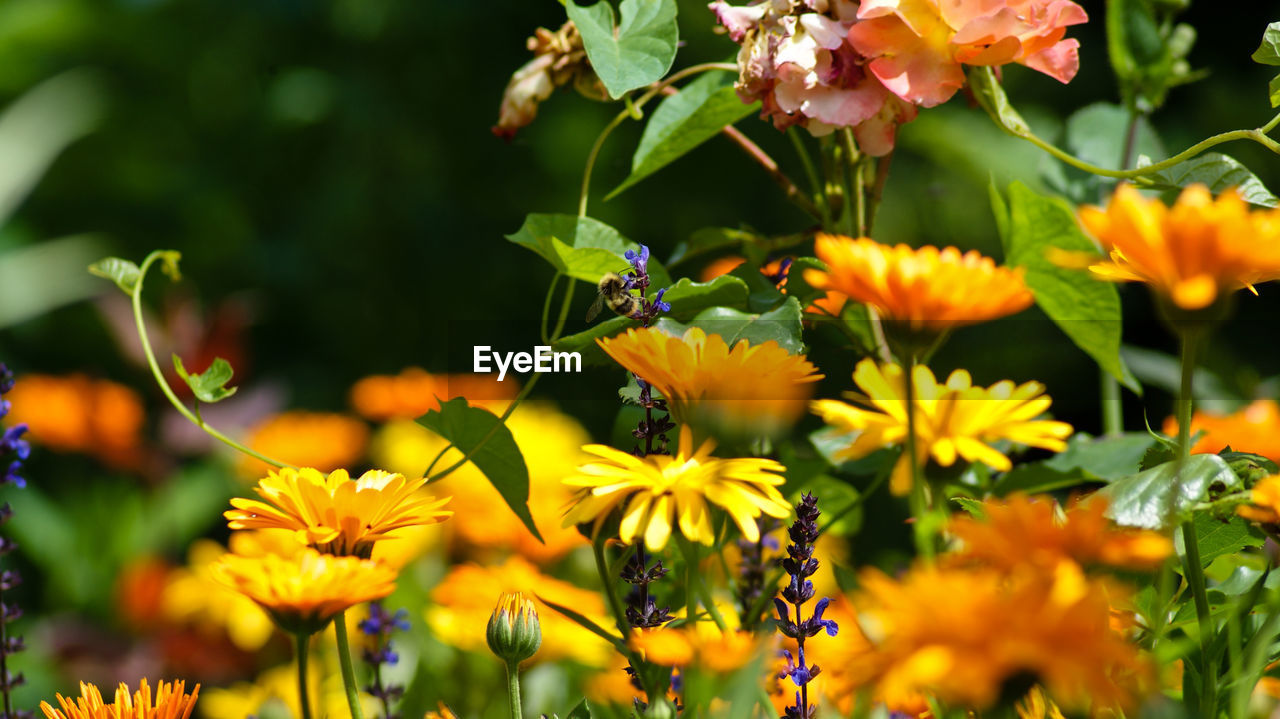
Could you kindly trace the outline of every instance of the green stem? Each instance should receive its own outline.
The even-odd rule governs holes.
[[[690,621],[696,621],[696,601],[692,592],[696,591],[718,629],[723,633],[728,631],[728,626],[715,604],[709,588],[704,580],[704,575],[698,571],[699,563],[699,550],[697,545],[678,533],[677,540],[686,559],[689,587],[688,600],[690,608],[688,615]]]
[[[882,198],[894,152],[890,152],[876,160],[876,176],[868,200],[865,236],[871,236],[878,209]]]
[[[546,344],[549,345],[555,342],[560,337],[566,323],[569,309],[572,303],[573,298],[576,285],[576,280],[570,276],[567,288],[562,300],[561,309],[555,326]]]
[[[1117,436],[1123,434],[1123,409],[1119,382],[1115,377],[1105,370],[1100,370],[1101,395],[1102,403],[1102,420],[1104,434],[1108,436]]]
[[[926,491],[916,450],[916,418],[914,376],[916,365],[916,355],[912,354],[909,359],[906,377],[906,409],[908,429],[906,450],[909,454],[912,484],[909,497],[911,513],[914,519],[913,532],[918,553],[927,562],[932,562],[935,553],[927,499]]]
[[[1192,592],[1198,620],[1202,683],[1200,714],[1205,717],[1216,717],[1217,697],[1217,661],[1212,656],[1210,645],[1213,641],[1213,622],[1211,616],[1197,535],[1193,519],[1188,519],[1181,524],[1184,548],[1183,565],[1187,583]],[[1183,330],[1181,334],[1181,379],[1177,407],[1179,455],[1178,485],[1182,482],[1186,463],[1190,456],[1191,442],[1190,428],[1193,408],[1193,379],[1198,336],[1196,330]]]
[[[139,269],[138,276],[131,295],[134,318],[142,349],[155,380],[169,401],[181,415],[212,437],[245,454],[278,468],[294,468],[294,466],[266,456],[234,440],[207,424],[189,409],[184,404],[176,395],[165,378],[159,366],[150,343],[143,316],[141,301],[144,279],[150,267],[159,259],[170,251],[158,250],[147,255]]]
[[[829,206],[826,199],[824,188],[812,159],[807,149],[804,145],[804,141],[797,126],[793,126],[785,132],[793,145],[800,160],[811,189],[811,191],[820,211],[823,227],[829,226],[831,221]]]
[[[540,336],[544,345],[550,345],[551,341],[548,332],[547,323],[555,288],[564,273],[557,271],[553,277],[547,290],[541,315],[540,326]],[[570,277],[570,285],[574,280]]]
[[[300,632],[295,635],[298,673],[298,682],[299,702],[301,709],[301,719],[311,719],[311,710],[308,692],[307,673],[308,645],[310,634]]]
[[[352,719],[363,719],[361,704],[353,666],[346,622],[346,612],[342,611],[334,617],[334,624],[337,648],[345,692]]]
[[[518,662],[507,661],[506,665],[508,684],[508,692],[512,719],[522,719],[521,694],[520,690]]]
[[[862,189],[860,168],[861,156],[854,139],[851,128],[843,128],[839,135],[839,139],[844,161],[840,169],[845,190],[846,202],[842,216],[846,236],[858,236],[865,221],[865,200]]]
[[[423,476],[428,477],[426,485],[442,479],[465,464],[496,434],[498,427],[503,426],[519,404],[524,400],[531,391],[542,373],[534,373],[526,384],[508,406],[495,425],[480,439],[476,445],[454,464],[432,476],[431,471],[448,450],[454,447],[453,443],[448,444],[440,450],[427,469],[423,472]]]
[[[631,627],[627,621],[624,607],[618,594],[613,575],[610,571],[604,553],[604,548],[607,537],[601,534],[593,539],[592,546],[596,568],[601,580],[610,609],[614,617],[616,626],[622,639],[623,654],[633,668],[647,698],[652,702],[657,694],[649,684],[646,673],[641,671],[642,665],[638,657],[630,647]]]

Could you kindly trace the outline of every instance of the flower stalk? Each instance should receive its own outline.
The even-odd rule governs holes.
[[[301,719],[311,719],[312,715],[308,691],[307,677],[308,673],[308,646],[311,633],[299,630],[295,635],[296,660],[298,672],[298,683],[299,705],[301,709]]]
[[[790,677],[797,688],[794,705],[786,708],[785,719],[811,719],[816,716],[816,706],[809,704],[807,684],[822,671],[818,665],[808,665],[805,653],[805,641],[825,629],[829,636],[836,636],[839,628],[835,621],[822,619],[830,600],[825,597],[818,600],[810,617],[803,618],[803,605],[814,596],[814,587],[809,579],[818,569],[819,561],[813,557],[814,545],[819,535],[817,498],[807,493],[796,507],[797,518],[788,531],[791,542],[787,548],[788,557],[782,559],[781,564],[791,578],[790,582],[774,600],[778,615],[778,629],[783,635],[796,641],[797,649],[794,657],[789,650],[782,650],[787,666],[778,678]]]
[[[23,579],[16,570],[0,570],[0,696],[3,702],[4,719],[22,719],[29,716],[30,712],[13,710],[12,690],[24,684],[26,679],[22,673],[11,674],[8,661],[9,656],[25,649],[22,636],[10,636],[8,625],[23,615],[21,608],[8,601],[5,593],[19,585]],[[30,445],[22,438],[28,429],[26,424],[18,424],[6,430],[0,427],[0,486],[12,485],[20,489],[26,487],[26,481],[19,473],[25,460],[30,456]],[[8,414],[11,404],[3,397],[14,387],[14,377],[5,364],[0,363],[0,421]],[[17,543],[4,536],[0,536],[0,557],[6,556],[17,548]],[[0,524],[7,522],[12,515],[12,509],[6,501],[0,508]]]

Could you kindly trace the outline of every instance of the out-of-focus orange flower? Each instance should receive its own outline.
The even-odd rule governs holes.
[[[1021,268],[996,267],[994,261],[974,251],[962,253],[955,247],[940,249],[930,246],[915,249],[903,244],[886,246],[869,239],[819,234],[815,243],[816,254],[828,267],[827,272],[811,269],[805,271],[804,279],[815,288],[832,290],[875,308],[886,321],[902,323],[914,330],[942,331],[955,327],[994,319],[1022,311],[1032,304],[1033,298],[1023,281]]]
[[[141,399],[132,388],[106,380],[96,380],[80,374],[61,376],[25,374],[6,397],[12,405],[8,420],[14,423],[26,423],[29,428],[28,438],[34,443],[55,451],[88,453],[113,466],[130,468],[136,466],[141,456],[142,432],[145,416]]]
[[[673,416],[678,422],[698,424],[724,434],[749,436],[774,435],[787,429],[804,413],[805,402],[812,393],[814,384],[823,377],[804,355],[789,353],[773,340],[753,345],[744,339],[731,346],[719,334],[709,334],[700,327],[691,327],[679,338],[653,328],[631,329],[614,337],[598,340],[600,347],[619,364],[659,390],[666,399]]]
[[[1280,475],[1272,475],[1261,480],[1251,489],[1250,504],[1237,506],[1237,513],[1241,516],[1253,521],[1269,524],[1280,524]]]
[[[47,719],[189,719],[199,693],[200,685],[196,685],[190,694],[185,694],[185,683],[181,681],[170,682],[158,681],[154,701],[148,682],[144,677],[137,692],[130,693],[126,684],[122,683],[118,686],[112,704],[105,704],[98,688],[90,683],[80,682],[81,695],[73,700],[57,693],[58,709],[42,701],[40,707]]]
[[[1119,186],[1106,209],[1087,205],[1080,209],[1080,222],[1101,244],[1108,257],[1092,264],[1089,269],[1101,279],[1119,282],[1142,281],[1182,310],[1199,310],[1210,306],[1222,295],[1246,288],[1268,281],[1280,279],[1280,209],[1252,211],[1234,188],[1225,191],[1215,200],[1206,186],[1198,184],[1185,188],[1171,209],[1158,199],[1146,199],[1132,185]]]
[[[174,568],[167,561],[154,557],[142,557],[132,561],[124,567],[117,581],[115,591],[116,605],[121,616],[131,628],[139,630],[151,627],[160,611],[164,589]]]
[[[1157,567],[1173,553],[1173,545],[1170,538],[1158,532],[1117,527],[1105,517],[1106,503],[1098,499],[1075,504],[1060,517],[1055,501],[1050,497],[1031,497],[1015,495],[1005,499],[989,499],[982,504],[985,520],[962,514],[951,520],[949,530],[963,545],[952,557],[964,561],[975,561],[1007,572],[1030,564],[1049,571],[1066,559],[1085,565],[1098,564],[1124,568],[1149,570]]]
[[[1066,84],[1078,71],[1078,40],[1063,40],[1067,26],[1087,22],[1085,10],[1067,0],[862,0],[857,14],[858,20],[848,31],[849,41],[858,52],[872,61],[866,66],[890,91],[906,101],[929,108],[945,102],[965,83],[962,65],[997,66],[1015,62],[1044,73]]]
[[[297,466],[312,467],[325,472],[357,464],[364,453],[368,441],[369,431],[365,423],[355,418],[341,414],[303,411],[288,411],[267,417],[248,430],[246,445],[268,457]],[[260,477],[274,467],[246,455],[241,455],[238,467],[246,478]]]
[[[540,564],[554,561],[587,542],[575,528],[561,527],[562,512],[574,493],[560,481],[590,457],[581,450],[591,437],[577,420],[542,401],[523,402],[505,422],[525,458],[530,478],[529,511],[544,541],[540,543],[507,507],[498,492],[473,464],[467,463],[430,487],[436,492],[454,497],[449,507],[455,512],[452,520],[419,536],[382,544],[393,554],[408,553],[413,545],[452,537],[452,551],[475,559],[492,560],[495,554],[510,550]],[[396,420],[377,430],[370,451],[378,465],[400,472],[421,474],[429,462],[446,448],[446,441],[412,421]],[[449,449],[436,464],[437,469],[454,465],[463,455],[455,449]],[[374,555],[396,563],[387,553]]]
[[[518,393],[521,387],[513,380],[497,381],[496,375],[454,374],[433,375],[420,368],[410,367],[395,375],[373,375],[359,380],[351,389],[350,402],[358,414],[375,422],[417,418],[431,410],[438,410],[440,402],[459,397],[465,397],[470,405],[484,407],[500,413]]]
[[[707,282],[719,277],[730,273],[745,262],[744,258],[737,256],[730,255],[717,258],[707,265],[700,274],[700,281]],[[775,280],[780,289],[784,287],[786,282],[785,276],[780,277],[785,267],[789,267],[789,264],[785,265],[786,259],[776,259],[760,267],[760,273],[769,278]]]
[[[493,597],[506,593],[519,592],[532,599],[538,613],[543,636],[542,646],[532,661],[550,661],[568,659],[591,666],[604,667],[613,653],[612,646],[597,636],[543,603],[542,599],[572,608],[601,626],[610,626],[602,598],[598,592],[581,589],[572,584],[541,573],[533,564],[519,557],[511,557],[500,565],[484,566],[473,564],[455,565],[431,593],[426,615],[427,624],[436,637],[447,644],[466,651],[487,652],[486,627],[493,610]]]
[[[1191,452],[1198,454],[1215,454],[1230,446],[1233,450],[1257,454],[1280,463],[1280,402],[1264,399],[1255,401],[1239,411],[1226,415],[1218,415],[1197,411],[1192,415],[1190,436],[1205,432],[1192,447]],[[1177,418],[1171,416],[1165,420],[1162,431],[1171,436],[1177,436],[1179,430]]]
[[[641,654],[645,661],[672,667],[687,667],[691,665],[717,674],[729,674],[741,668],[754,659],[763,642],[760,637],[750,632],[738,630],[720,631],[712,622],[699,622],[674,629],[665,627],[635,631],[629,641],[630,646]]]
[[[437,710],[428,710],[424,716],[424,719],[458,719],[457,715],[444,703],[440,701]]]

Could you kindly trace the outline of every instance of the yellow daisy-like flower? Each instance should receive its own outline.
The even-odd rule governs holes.
[[[1251,491],[1250,504],[1237,506],[1236,510],[1239,515],[1247,519],[1267,524],[1280,524],[1280,475],[1272,475],[1257,482]]]
[[[313,633],[323,628],[335,616],[356,605],[385,597],[394,590],[396,573],[393,569],[374,561],[355,557],[321,554],[312,549],[305,549],[295,557],[286,558],[271,554],[254,557],[227,554],[212,567],[212,574],[215,579],[247,596],[268,611],[285,631]]]
[[[1153,684],[1151,665],[1138,648],[1110,627],[1111,601],[1117,588],[1086,576],[1074,562],[1064,562],[1051,571],[1032,570],[1011,575],[999,571],[919,567],[898,580],[873,569],[862,574],[861,594],[855,601],[869,648],[848,666],[855,685],[872,686],[888,704],[927,693],[946,703],[982,710],[993,706],[1013,682],[1038,682],[1053,700],[1070,709],[1130,709]]]
[[[923,464],[930,456],[941,466],[952,466],[959,457],[970,462],[981,462],[1001,472],[1013,468],[1009,459],[990,444],[1002,439],[1055,451],[1063,451],[1073,428],[1065,422],[1034,419],[1049,409],[1051,402],[1040,382],[1029,382],[1019,385],[1006,380],[985,388],[973,385],[969,373],[956,369],[941,385],[927,366],[917,365],[914,374],[914,405],[917,461]],[[838,431],[854,433],[851,444],[836,453],[838,458],[858,459],[880,448],[907,444],[908,430],[907,395],[903,369],[896,365],[878,366],[872,359],[863,359],[856,367],[852,378],[865,395],[866,408],[835,400],[819,400],[812,403],[813,410]],[[910,457],[904,452],[894,469],[889,484],[896,495],[907,495],[912,484]]]
[[[60,694],[55,695],[60,708],[55,708],[47,702],[41,702],[40,708],[47,719],[189,719],[200,689],[198,683],[190,694],[185,693],[184,681],[158,682],[154,701],[147,680],[143,678],[137,691],[131,694],[126,684],[122,683],[118,686],[112,704],[104,704],[100,691],[95,684],[80,682],[81,696],[73,701]]]
[[[298,470],[286,468],[270,473],[254,490],[268,502],[242,498],[231,499],[234,509],[224,512],[230,529],[287,529],[295,531],[298,540],[328,554],[349,555],[368,558],[375,542],[387,538],[389,533],[401,528],[439,523],[449,518],[453,512],[440,509],[450,498],[438,499],[418,492],[426,479],[408,480],[402,475],[372,469],[353,481],[346,470],[338,469],[326,476],[311,467]]]
[[[812,385],[823,377],[804,355],[792,355],[773,340],[754,345],[742,339],[731,348],[722,336],[693,327],[678,338],[653,328],[633,329],[614,337],[597,340],[600,347],[612,358],[661,392],[677,422],[703,424],[730,434],[743,435],[776,434],[788,428],[804,413],[805,401],[812,395]]]
[[[691,430],[686,426],[681,429],[678,454],[640,457],[602,445],[586,445],[583,450],[603,460],[581,466],[578,475],[564,479],[565,484],[580,488],[564,520],[564,527],[594,520],[596,532],[615,508],[621,509],[619,539],[631,545],[640,537],[652,552],[664,548],[675,524],[684,537],[710,546],[715,540],[708,504],[723,507],[749,541],[759,541],[759,532],[755,519],[762,515],[785,519],[792,509],[777,487],[783,484],[785,467],[774,460],[756,458],[720,459],[709,456],[715,445],[710,439],[694,451]]]
[[[1021,268],[997,267],[993,260],[973,250],[963,253],[955,247],[938,248],[929,246],[916,249],[906,245],[887,246],[865,237],[856,239],[820,233],[815,242],[816,255],[829,267],[827,271],[811,269],[805,271],[804,280],[816,288],[832,290],[874,307],[887,321],[905,324],[912,330],[939,332],[959,326],[990,320],[1019,312],[1032,305],[1033,297],[1025,285]]]
[[[1250,211],[1248,205],[1233,188],[1225,191],[1215,200],[1206,186],[1197,184],[1185,188],[1171,209],[1157,199],[1145,199],[1133,186],[1119,186],[1106,209],[1088,205],[1080,209],[1080,222],[1100,243],[1109,256],[1088,268],[1102,279],[1119,282],[1142,281],[1183,310],[1200,310],[1212,305],[1219,296],[1245,287],[1256,293],[1252,285],[1280,278],[1280,210]]]

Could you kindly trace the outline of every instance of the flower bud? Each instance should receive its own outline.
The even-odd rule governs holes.
[[[533,604],[520,593],[503,593],[489,620],[486,635],[488,645],[495,655],[509,663],[517,663],[532,657],[538,650],[541,644],[541,629],[536,609]]]

